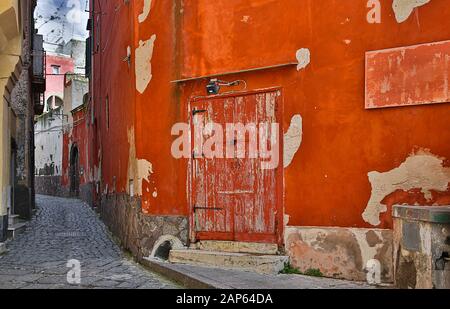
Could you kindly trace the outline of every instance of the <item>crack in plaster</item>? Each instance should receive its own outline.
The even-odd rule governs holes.
[[[375,171],[368,174],[369,180],[372,186],[372,191],[370,199],[366,208],[362,216],[364,221],[374,226],[380,225],[380,214],[387,212],[387,206],[381,203],[385,198],[398,190],[409,191],[413,189],[421,189],[426,199],[432,200],[432,191],[442,192],[447,191],[450,181],[450,168],[444,166],[444,159],[425,151],[420,152],[411,156],[397,168],[385,173],[381,173]]]

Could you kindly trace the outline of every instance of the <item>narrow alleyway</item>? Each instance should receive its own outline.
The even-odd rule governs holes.
[[[177,286],[162,278],[142,268],[124,257],[120,249],[111,238],[105,226],[98,218],[94,211],[78,200],[38,196],[37,201],[38,208],[35,217],[29,224],[25,232],[12,241],[7,246],[8,252],[0,257],[0,288],[42,288],[46,289],[61,288],[148,288],[152,289],[173,288]],[[67,262],[73,259],[79,260],[81,264],[81,285],[70,285],[67,280],[68,267]]]

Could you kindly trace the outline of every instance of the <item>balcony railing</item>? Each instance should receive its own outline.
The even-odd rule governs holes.
[[[43,48],[43,35],[34,35],[32,57],[32,79],[33,87],[35,92],[41,92],[41,93],[45,92],[46,68],[46,53]]]
[[[32,70],[31,74],[34,109],[36,115],[40,115],[43,113],[45,102],[44,94],[46,89],[46,53],[43,47],[43,36],[36,34],[33,37],[32,64]]]

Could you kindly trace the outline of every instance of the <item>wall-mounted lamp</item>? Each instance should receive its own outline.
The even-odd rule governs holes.
[[[244,91],[247,87],[247,83],[243,80],[238,80],[230,82],[223,81],[216,79],[211,79],[207,85],[206,88],[208,96],[209,95],[215,95],[219,94],[220,89],[224,86],[227,87],[236,86],[240,84],[244,84]]]

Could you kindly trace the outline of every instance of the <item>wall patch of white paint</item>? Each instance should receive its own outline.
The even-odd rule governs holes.
[[[287,168],[292,162],[296,153],[297,153],[301,145],[303,138],[303,120],[301,115],[294,115],[291,121],[290,127],[287,132],[284,136],[284,154],[283,152],[284,160],[284,168]]]
[[[151,10],[151,8],[152,0],[144,0],[144,4],[143,11],[138,17],[139,24],[145,21],[149,15]]]
[[[431,200],[433,191],[443,192],[448,190],[448,185],[450,182],[450,167],[444,167],[444,159],[425,151],[422,151],[407,158],[407,160],[397,168],[385,173],[381,173],[375,171],[368,174],[369,180],[372,186],[372,193],[367,206],[362,216],[364,221],[374,226],[378,226],[381,222],[379,216],[387,211],[387,206],[382,204],[383,199],[398,190],[408,191],[414,189],[421,189],[426,199]]]
[[[154,47],[156,39],[156,35],[152,35],[150,39],[146,41],[139,41],[139,46],[136,50],[136,63],[135,67],[136,81],[136,89],[142,94],[144,93],[152,78],[152,69],[151,62],[153,55]]]
[[[303,49],[299,49],[296,53],[296,58],[298,62],[297,69],[297,71],[299,71],[305,68],[309,65],[311,58],[310,50],[306,48],[301,48]]]
[[[396,19],[398,23],[402,23],[408,19],[415,9],[426,4],[430,2],[432,0],[394,0],[392,5],[395,15]]]

